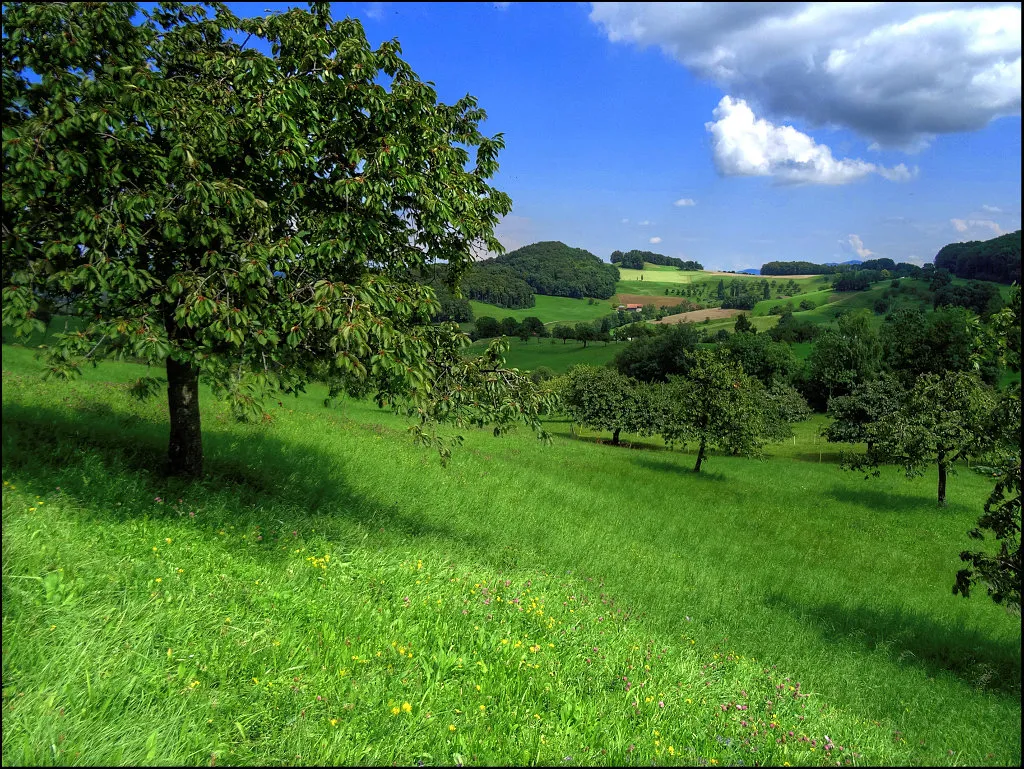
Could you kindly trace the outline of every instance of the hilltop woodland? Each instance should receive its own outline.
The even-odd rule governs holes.
[[[617,268],[583,249],[570,247],[556,241],[535,243],[497,257],[476,262],[463,279],[462,292],[469,298],[508,308],[528,308],[534,306],[533,294],[579,298],[586,297],[608,299],[614,295],[619,275]]]
[[[610,262],[625,268],[643,270],[645,263],[663,266],[672,266],[684,271],[703,271],[703,267],[699,262],[672,257],[652,252],[640,250],[632,250],[624,253],[617,250],[610,255]]]
[[[1009,284],[1020,280],[1021,270],[1021,230],[984,241],[973,241],[949,244],[941,249],[936,256],[934,262],[936,269],[946,269],[953,275],[960,278],[981,280]]]

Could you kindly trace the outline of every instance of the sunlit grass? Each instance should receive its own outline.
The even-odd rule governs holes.
[[[555,443],[545,447],[526,432],[498,439],[472,430],[446,470],[406,438],[404,421],[361,401],[323,409],[321,388],[275,407],[270,424],[241,427],[203,390],[209,477],[195,484],[165,479],[158,471],[167,435],[165,403],[130,401],[122,384],[138,372],[130,364],[104,366],[76,384],[40,383],[29,350],[3,348],[3,759],[5,764],[608,764],[869,764],[1016,765],[1020,757],[1020,623],[987,600],[954,598],[949,587],[991,481],[965,470],[950,480],[950,506],[935,508],[933,476],[909,482],[894,472],[866,481],[814,455],[814,422],[802,427],[795,447],[774,446],[770,462],[714,455],[698,477],[686,452],[612,447],[572,436],[565,422],[551,422]]]

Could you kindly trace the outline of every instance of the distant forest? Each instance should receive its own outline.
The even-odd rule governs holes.
[[[603,261],[595,255],[583,249],[570,247],[556,240],[528,245],[504,255],[476,263],[462,278],[461,289],[465,297],[507,308],[527,308],[535,306],[534,294],[575,298],[589,297],[607,299],[615,294],[615,285],[619,278],[618,268]]]
[[[651,264],[667,266],[674,266],[681,270],[690,271],[700,271],[704,269],[701,263],[694,261],[688,261],[652,252],[639,250],[633,250],[624,253],[617,250],[612,252],[610,259],[612,264],[618,264],[624,268],[643,270],[645,262]]]
[[[922,268],[906,262],[897,263],[888,258],[880,258],[852,264],[820,264],[804,261],[776,261],[765,263],[761,268],[761,276],[771,275],[778,276],[805,274],[810,275],[837,274],[849,274],[861,271],[875,271],[888,270],[893,277],[916,277],[921,274]]]
[[[1021,268],[1021,229],[986,241],[973,241],[949,244],[942,248],[935,257],[935,268],[944,268],[958,278],[992,281],[1007,284],[1020,280]]]

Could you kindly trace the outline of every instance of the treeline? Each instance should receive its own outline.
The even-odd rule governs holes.
[[[892,277],[918,277],[922,271],[921,267],[905,262],[897,263],[888,258],[880,258],[865,261],[859,264],[846,264],[832,265],[820,264],[804,261],[776,261],[765,263],[761,268],[761,276],[774,275],[778,276],[803,274],[814,275],[820,275],[841,274],[866,270],[871,271],[888,271]]]
[[[1007,284],[1020,280],[1021,268],[1021,230],[984,241],[973,241],[948,244],[939,251],[934,260],[936,268],[948,269],[955,277],[991,281]]]
[[[491,316],[482,316],[477,319],[471,337],[475,340],[504,336],[521,338],[525,341],[532,337],[561,339],[564,343],[570,340],[582,341],[585,347],[589,341],[608,341],[647,334],[650,328],[645,321],[655,321],[671,315],[689,311],[695,308],[695,304],[685,301],[670,307],[660,307],[647,303],[638,311],[619,311],[611,313],[593,321],[582,321],[575,324],[557,323],[548,328],[535,317],[527,317],[520,324],[514,317],[507,317],[499,321]]]
[[[511,308],[523,308],[535,306],[532,294],[578,298],[589,297],[607,299],[615,294],[615,285],[619,278],[618,269],[583,249],[570,247],[556,240],[528,245],[504,255],[476,263],[463,279],[462,290],[469,298]]]
[[[617,250],[612,252],[610,258],[611,264],[618,264],[624,268],[643,270],[645,263],[666,266],[673,266],[685,271],[701,271],[705,268],[700,262],[684,260],[652,252],[639,250],[632,250],[624,253]]]

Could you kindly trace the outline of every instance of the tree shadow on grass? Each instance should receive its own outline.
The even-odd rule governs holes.
[[[938,507],[937,498],[934,494],[930,496],[923,493],[903,493],[871,487],[871,479],[867,479],[861,488],[851,489],[850,486],[834,485],[825,492],[830,497],[845,504],[853,503],[870,509],[876,513],[890,513],[894,514],[909,513],[918,514],[923,511],[939,513],[945,515],[960,515],[965,512],[969,513],[974,509],[962,503],[951,500],[946,508]]]
[[[411,537],[428,537],[449,540],[483,558],[489,544],[478,535],[468,539],[452,529],[437,526],[401,509],[398,505],[368,498],[345,483],[339,457],[325,454],[316,466],[337,468],[331,477],[315,476],[304,461],[316,447],[290,444],[269,433],[258,436],[259,458],[238,450],[239,434],[207,427],[203,437],[206,456],[206,476],[198,481],[165,476],[166,443],[158,437],[167,425],[99,405],[93,412],[75,413],[60,409],[4,405],[3,460],[5,475],[14,472],[25,489],[40,496],[54,492],[54,478],[61,478],[61,492],[76,499],[85,515],[121,523],[140,516],[175,518],[185,517],[188,507],[204,509],[194,522],[210,531],[212,540],[229,523],[237,528],[308,532],[327,516],[338,516],[355,525]],[[111,479],[120,479],[126,486],[123,507],[111,503]],[[287,557],[271,538],[259,552],[271,559]],[[216,497],[229,502],[220,514],[202,503]],[[141,508],[142,500],[164,500]],[[173,503],[179,498],[185,500],[182,507]]]
[[[697,481],[703,481],[719,483],[727,480],[726,475],[719,471],[708,470],[706,464],[699,473],[694,473],[691,461],[693,455],[681,455],[685,461],[675,463],[643,456],[632,458],[632,464],[647,470],[660,473],[685,474],[687,478]]]
[[[765,605],[773,609],[785,611],[816,630],[825,642],[857,645],[873,653],[884,649],[893,661],[903,666],[924,668],[930,678],[942,674],[951,675],[973,688],[1019,698],[1021,693],[1021,651],[1019,642],[994,640],[975,630],[945,626],[922,614],[895,609],[883,610],[862,606],[848,606],[833,601],[812,606],[775,591],[764,598]]]

